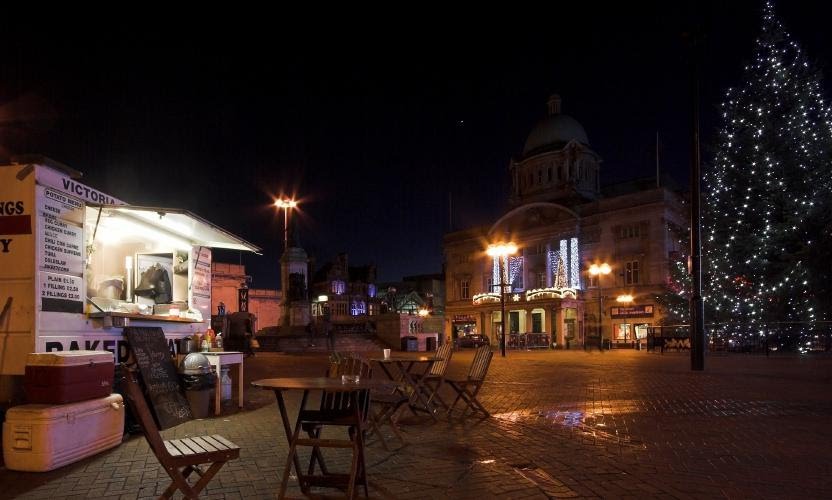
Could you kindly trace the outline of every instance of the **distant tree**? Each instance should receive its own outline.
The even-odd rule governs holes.
[[[706,303],[716,311],[715,321],[734,326],[734,330],[757,334],[765,323],[794,321],[810,326],[819,319],[830,319],[830,259],[824,252],[832,242],[830,216],[832,167],[832,114],[822,96],[821,75],[775,17],[773,2],[767,0],[763,9],[761,34],[756,41],[752,60],[745,68],[743,84],[727,91],[722,107],[722,120],[714,162],[704,177],[703,247]]]
[[[690,241],[688,227],[682,228],[672,224],[668,224],[667,229],[669,236],[675,243],[676,251],[672,252],[668,261],[667,280],[664,285],[664,290],[655,297],[657,303],[663,311],[661,325],[673,325],[688,324],[690,316],[690,310],[689,303],[691,291],[691,277],[688,270]]]

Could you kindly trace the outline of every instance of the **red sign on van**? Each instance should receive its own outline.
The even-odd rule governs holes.
[[[0,235],[32,234],[31,217],[30,215],[16,215],[12,216],[0,216]]]

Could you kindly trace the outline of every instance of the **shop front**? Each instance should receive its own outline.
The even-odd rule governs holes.
[[[474,335],[481,333],[474,315],[459,314],[452,316],[451,322],[451,339],[454,341],[463,336]]]
[[[506,314],[507,348],[529,348],[568,347],[575,348],[583,343],[584,333],[583,310],[583,301],[573,298],[545,298],[537,297],[527,298],[524,294],[516,293],[509,296],[505,303]],[[468,314],[458,313],[452,316],[451,327],[455,335],[461,335],[480,325],[478,332],[486,334],[491,340],[492,345],[499,346],[503,326],[499,294],[484,294],[474,298],[474,305]],[[480,315],[484,319],[478,324],[474,319]],[[496,300],[490,295],[496,295]]]
[[[653,317],[655,308],[651,303],[646,305],[635,305],[623,307],[614,307],[610,308],[610,314],[612,323],[613,339],[613,345],[617,347],[639,347],[646,341],[648,329],[652,324],[651,321]]]

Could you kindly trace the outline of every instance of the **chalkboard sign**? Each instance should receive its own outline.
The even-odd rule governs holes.
[[[160,429],[168,429],[193,418],[189,404],[182,393],[178,378],[164,334],[161,328],[155,327],[125,327],[123,331],[128,340],[130,350],[138,366]]]

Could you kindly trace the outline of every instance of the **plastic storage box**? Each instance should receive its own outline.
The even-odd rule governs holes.
[[[77,461],[116,446],[122,442],[124,421],[124,407],[121,395],[111,393],[108,397],[61,405],[30,404],[13,407],[8,410],[3,425],[3,455],[6,467],[12,470],[41,472],[51,470]]]
[[[24,380],[24,389],[28,403],[62,404],[109,396],[113,391],[114,367],[114,357],[110,351],[64,351],[47,353],[30,353],[27,357]]]

